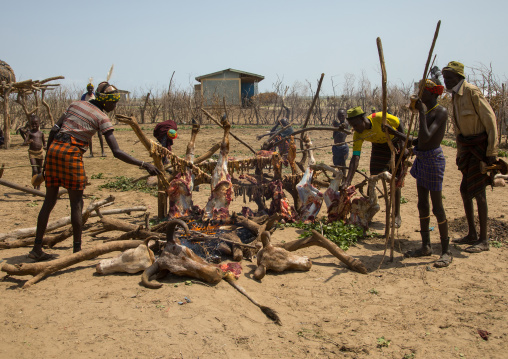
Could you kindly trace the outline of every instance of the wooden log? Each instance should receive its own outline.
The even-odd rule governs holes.
[[[92,259],[107,253],[117,251],[123,251],[131,248],[135,248],[144,243],[140,240],[132,241],[123,241],[101,244],[91,248],[83,250],[65,257],[46,262],[28,263],[24,263],[13,265],[5,263],[1,263],[1,270],[9,275],[23,276],[32,274],[33,278],[27,281],[23,286],[23,288],[27,288],[48,276],[58,271],[83,261]]]
[[[140,228],[132,231],[126,232],[116,237],[107,239],[108,240],[104,240],[104,243],[119,241],[123,241],[133,239],[157,239],[164,240],[166,239],[166,235],[161,233],[156,233],[143,230]]]
[[[0,178],[0,185],[3,185],[7,187],[21,191],[38,196],[43,197],[47,196],[45,195],[47,194],[43,192],[35,189],[19,185],[9,181]],[[66,189],[61,189],[58,194],[58,198],[59,197],[68,192]]]
[[[8,239],[17,239],[35,236],[36,227],[27,228],[21,229],[7,233],[0,233],[0,241],[4,241]],[[130,214],[130,212],[135,211],[146,211],[146,207],[140,206],[136,207],[121,209],[116,209],[100,211],[102,215],[108,215],[124,213]],[[62,227],[71,223],[70,215],[69,217],[64,217],[48,224],[46,232],[49,232],[58,228]],[[90,217],[94,217],[98,216],[97,213],[91,213]]]
[[[259,224],[243,216],[239,215],[236,217],[238,218],[237,225],[242,226],[246,228],[253,233],[257,238],[251,242],[251,245],[261,241],[261,234],[265,231],[270,231],[275,225],[277,223],[281,220],[282,216],[277,213],[272,215],[267,219],[265,223]]]
[[[318,246],[322,247],[326,249],[333,255],[349,267],[350,269],[363,274],[367,274],[368,273],[367,269],[360,260],[356,259],[349,255],[334,243],[316,231],[312,229],[312,235],[308,237],[285,243],[276,245],[290,251],[295,251],[299,249],[308,247],[313,246]]]

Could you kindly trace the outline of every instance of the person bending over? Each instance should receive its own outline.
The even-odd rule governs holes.
[[[390,167],[391,151],[385,134],[382,129],[382,112],[378,112],[368,116],[364,112],[360,106],[347,110],[347,120],[354,130],[353,139],[353,154],[345,181],[342,187],[349,187],[358,167],[362,148],[364,140],[372,143],[370,163],[370,175],[376,175],[385,171],[390,171]],[[395,225],[398,229],[401,224],[400,208],[401,188],[397,187],[395,193]],[[400,132],[405,132],[400,119],[387,113],[386,117],[388,125]],[[390,139],[395,140],[394,147],[399,147],[400,141],[390,134]]]
[[[107,143],[116,158],[146,170],[153,176],[161,173],[154,165],[136,159],[120,149],[113,133],[113,126],[106,113],[114,110],[120,97],[116,87],[106,82],[102,82],[97,86],[96,98],[88,102],[82,101],[73,102],[67,109],[50,132],[48,140],[48,148],[45,159],[44,170],[46,185],[46,196],[38,217],[35,241],[33,248],[28,257],[37,261],[52,259],[51,255],[42,251],[42,242],[50,214],[56,203],[60,186],[67,189],[69,195],[73,233],[73,253],[81,251],[82,221],[83,193],[86,182],[85,172],[82,158],[87,149],[89,140],[98,130],[104,134]]]

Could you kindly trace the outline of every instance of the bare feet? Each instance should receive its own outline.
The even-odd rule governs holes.
[[[465,251],[469,253],[479,253],[485,251],[489,251],[489,247],[488,242],[481,241],[477,241],[472,245],[471,246],[466,248]]]
[[[106,157],[107,156],[106,153],[102,152],[101,157]]]
[[[88,158],[90,158],[94,157],[94,156],[91,152],[88,156]]]
[[[453,257],[450,251],[446,253],[442,254],[440,258],[435,262],[434,263],[434,267],[439,268],[447,267],[451,264]]]
[[[473,234],[469,233],[464,237],[456,239],[453,239],[452,242],[458,244],[470,244],[474,243],[479,240],[476,233]]]
[[[410,258],[419,257],[428,256],[432,255],[432,249],[429,247],[422,247],[420,248],[415,250],[411,250],[404,253],[404,255],[406,258]]]

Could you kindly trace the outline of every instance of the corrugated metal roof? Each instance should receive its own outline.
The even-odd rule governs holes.
[[[263,76],[256,74],[230,68],[227,69],[208,74],[199,76],[194,79],[199,82],[204,78],[205,78],[217,75],[228,71],[233,72],[239,73],[239,74],[257,78],[259,79],[258,81],[264,80],[264,76]]]

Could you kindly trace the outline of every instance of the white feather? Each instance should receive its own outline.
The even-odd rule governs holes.
[[[107,78],[106,80],[108,83],[112,75],[114,67],[114,65],[113,63],[110,69],[107,74]]]

